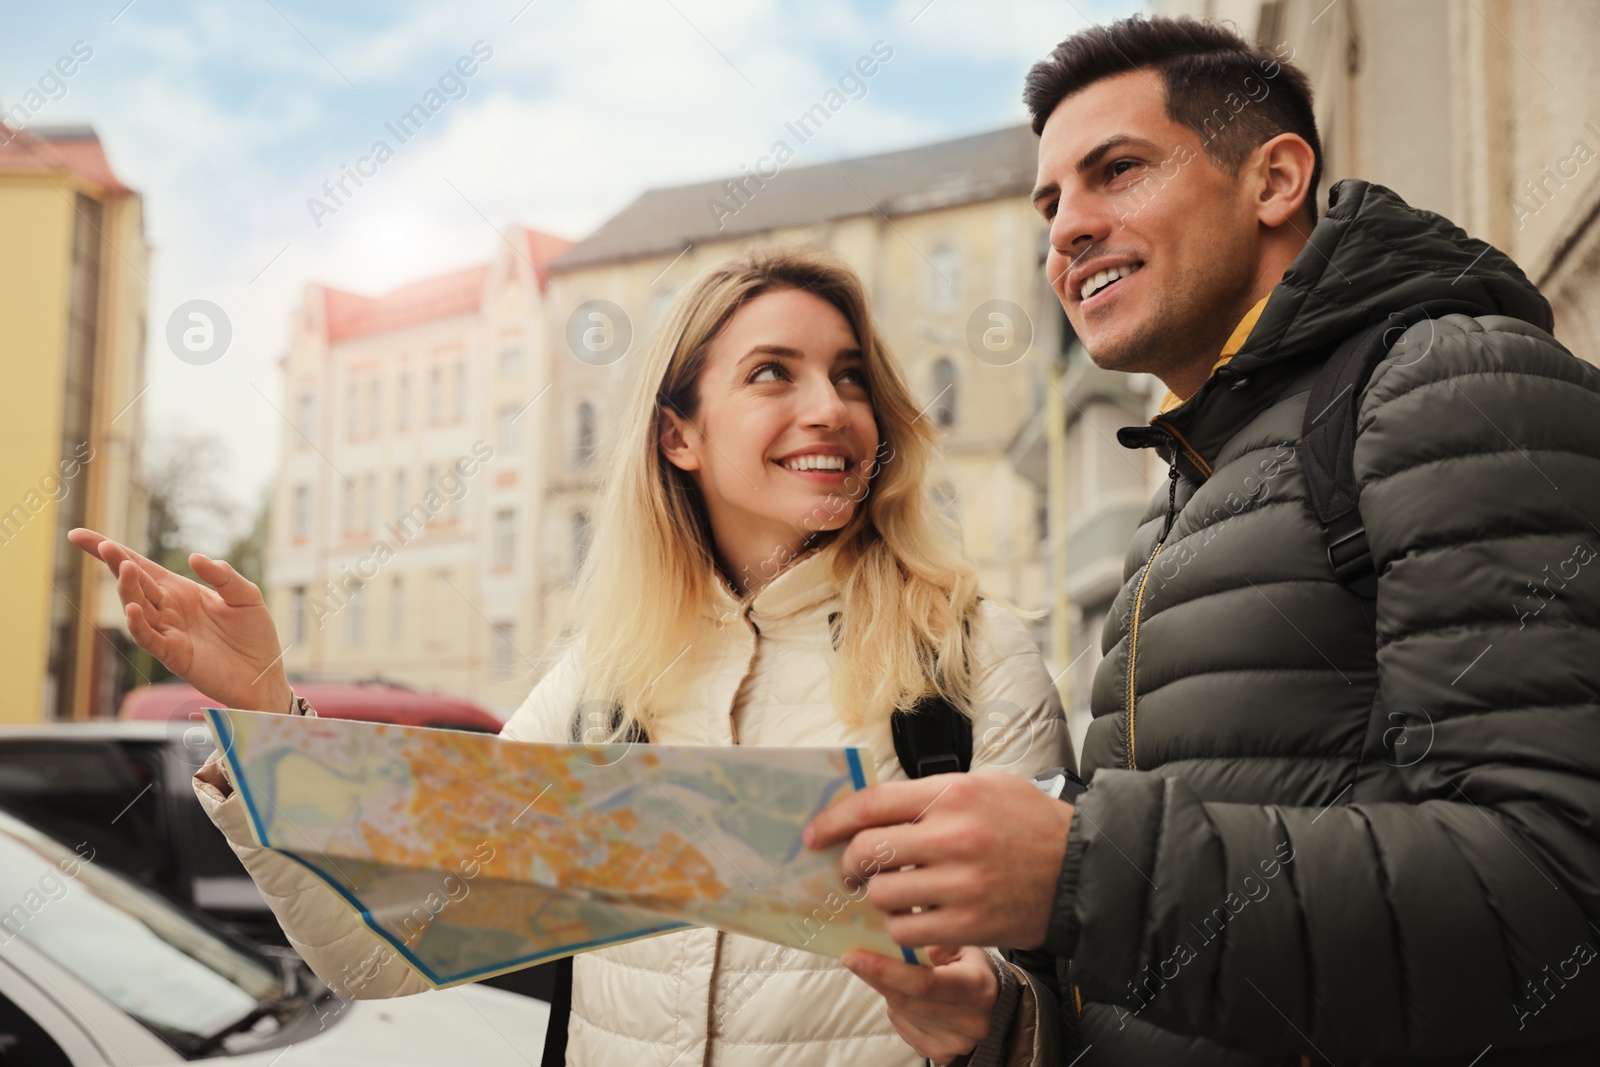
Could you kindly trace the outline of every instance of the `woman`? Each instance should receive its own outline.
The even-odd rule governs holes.
[[[857,745],[871,750],[879,780],[903,777],[888,724],[892,712],[935,694],[975,717],[973,766],[1026,774],[1074,763],[1058,696],[1019,620],[978,597],[976,576],[933,504],[924,479],[936,437],[874,329],[859,282],[845,266],[815,253],[766,251],[711,269],[686,291],[640,360],[604,487],[595,538],[578,579],[571,644],[506,725],[500,736],[533,743],[643,736],[659,744]],[[834,960],[704,928],[584,953],[575,959],[569,1058],[581,1064],[918,1064],[922,1059],[892,1023],[882,1001]],[[275,634],[256,588],[223,564],[196,554],[190,561],[215,596],[84,530],[73,540],[113,566],[133,637],[210,697],[231,706],[290,710],[297,703],[283,676]],[[418,974],[373,962],[376,939],[340,899],[297,864],[254,848],[221,766],[214,760],[195,776],[201,801],[238,852],[299,952],[334,988],[366,999],[425,990]],[[976,990],[995,985],[984,953],[965,949],[945,965],[973,972]]]

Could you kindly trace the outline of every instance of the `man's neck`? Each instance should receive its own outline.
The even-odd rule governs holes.
[[[1254,283],[1247,292],[1217,314],[1215,331],[1209,333],[1203,347],[1197,349],[1191,358],[1161,377],[1163,382],[1174,395],[1185,401],[1194,395],[1209,378],[1233,333],[1250,310],[1271,293],[1306,243],[1303,231],[1295,229],[1287,240],[1280,239],[1263,249]]]

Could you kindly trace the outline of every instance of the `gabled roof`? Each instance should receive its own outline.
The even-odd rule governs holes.
[[[478,312],[489,267],[481,265],[418,281],[377,297],[370,297],[327,287],[323,287],[328,341],[332,343],[400,329],[425,322]]]
[[[332,343],[397,330],[431,321],[480,312],[490,266],[485,264],[421,280],[374,298],[329,287],[322,287],[328,342]],[[506,232],[517,258],[532,263],[540,291],[547,287],[550,263],[571,245],[570,241],[519,225]]]
[[[898,215],[1030,192],[1036,175],[1038,139],[1026,124],[924,146],[810,166],[788,165],[763,184],[755,177],[734,178],[745,183],[742,207],[726,186],[727,178],[647,191],[554,262],[556,272],[607,262],[678,252],[691,243],[728,239],[863,214]],[[806,152],[791,132],[785,138],[801,159]]]
[[[77,175],[109,193],[124,194],[132,192],[113,172],[97,135],[91,126],[43,126],[14,129],[0,122],[0,172],[25,172],[48,173],[64,171]]]

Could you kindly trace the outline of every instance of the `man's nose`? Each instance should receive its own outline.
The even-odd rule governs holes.
[[[1082,194],[1063,193],[1050,227],[1050,240],[1053,250],[1068,262],[1063,269],[1070,269],[1071,262],[1082,257],[1088,250],[1108,240],[1116,229],[1116,217],[1103,198]]]

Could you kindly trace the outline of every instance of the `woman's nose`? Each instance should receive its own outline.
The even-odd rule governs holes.
[[[803,394],[802,418],[805,424],[835,428],[843,425],[848,420],[848,408],[835,385],[830,379],[824,377],[808,382]]]

